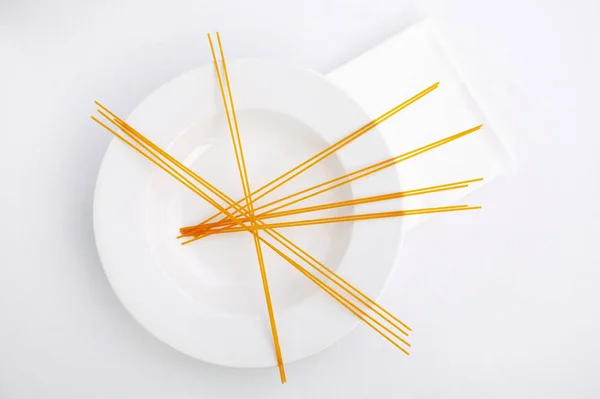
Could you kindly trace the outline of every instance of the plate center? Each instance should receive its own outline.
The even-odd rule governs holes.
[[[243,232],[213,235],[184,246],[175,238],[179,233],[179,228],[200,223],[215,213],[217,209],[161,171],[153,173],[147,192],[145,212],[149,243],[164,274],[187,296],[198,303],[204,311],[218,314],[264,316],[265,304],[255,245],[251,233]],[[329,145],[318,132],[295,118],[278,112],[255,109],[239,110],[237,115],[249,180],[253,192],[325,148]],[[186,129],[169,145],[168,152],[233,199],[240,200],[244,196],[225,114],[218,114]],[[277,230],[330,268],[336,269],[340,263],[348,245],[353,227],[350,222],[323,225],[283,228]],[[274,306],[280,312],[301,302],[315,293],[318,288],[272,250],[263,244],[262,249]],[[334,154],[255,202],[256,214],[274,207],[259,208],[288,195],[345,174],[345,169]],[[281,209],[285,210],[351,199],[353,194],[347,185]],[[314,212],[264,220],[268,223],[346,215],[352,213],[352,208],[339,208],[331,210]],[[280,249],[282,246],[265,234],[260,234]]]

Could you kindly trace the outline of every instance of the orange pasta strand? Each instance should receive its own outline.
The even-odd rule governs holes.
[[[281,175],[252,193],[255,202],[318,163],[340,149],[349,144],[376,126],[410,105],[414,103],[439,87],[439,81],[400,104],[348,135],[328,147],[300,164]],[[216,213],[198,225],[204,224],[209,222],[220,215],[220,213]],[[234,204],[238,206],[247,200],[247,198],[243,198]],[[229,210],[234,206],[233,204],[227,209]]]
[[[325,204],[293,209],[291,210],[256,215],[257,219],[261,220],[317,211],[357,205],[374,202],[432,193],[468,187],[469,183],[480,181],[484,179],[480,178],[434,186],[418,189],[355,199],[336,202]],[[196,225],[180,228],[182,234],[176,238],[181,238],[187,236],[198,236],[203,233],[206,236],[212,234],[211,229],[223,226],[222,222],[207,223],[202,228]],[[247,219],[241,219],[246,223]]]
[[[267,204],[254,208],[257,211],[293,198],[302,194],[309,193],[301,197],[270,209],[260,215],[262,216],[291,205],[347,184],[376,172],[392,166],[458,139],[479,130],[482,125],[479,125],[443,139],[403,154],[388,159],[328,181],[289,195]],[[202,236],[193,239],[192,241],[202,238]],[[313,193],[309,191],[320,189]],[[320,187],[331,185],[321,189]]]
[[[224,91],[217,60],[210,34],[208,34],[208,38],[221,94],[234,149],[239,173],[250,216],[250,223],[252,227],[253,235],[261,276],[268,313],[280,376],[282,384],[286,382],[286,378],[281,350],[272,303],[269,289],[268,282],[260,240],[258,239],[257,226],[254,214],[253,204],[250,192],[250,188],[239,130],[225,59],[219,33],[216,33],[220,51],[229,99],[229,104],[235,127],[235,135],[231,123],[231,119]]]
[[[352,215],[302,220],[286,222],[272,223],[256,227],[259,229],[274,229],[305,226],[357,221],[396,217],[437,213],[482,209],[480,206],[470,207],[466,205],[450,206],[434,208],[427,208],[412,210],[395,211]],[[222,234],[235,232],[246,231],[244,228],[236,227],[229,227],[216,230],[209,234]],[[181,243],[185,245],[197,240],[192,239]]]
[[[387,321],[404,334],[407,335],[407,333],[390,321],[391,320],[377,311],[381,311],[409,330],[411,330],[408,326],[361,292],[349,283],[313,258],[290,241],[275,231],[265,230],[268,234],[281,244],[289,249],[293,246],[297,250],[303,253],[315,262],[312,263],[304,259],[309,265],[355,298],[359,296],[366,300],[361,302]],[[172,167],[168,167],[162,166],[167,163],[161,159],[157,161],[129,142],[117,133],[95,118],[91,117],[97,122],[105,128],[141,154],[171,175],[218,209],[226,210],[200,190],[179,173],[174,173]],[[172,159],[169,155],[165,153],[144,137],[100,104],[98,105],[112,115],[114,119],[108,118],[105,114],[101,112],[108,120],[116,124],[119,129],[131,137],[146,150],[149,150],[144,143],[150,144],[162,156],[168,159]],[[203,179],[199,178],[193,171],[173,159],[175,164],[200,183],[206,186]],[[324,270],[317,268],[315,264],[321,265]],[[328,271],[331,274],[326,274],[323,270]],[[138,140],[142,139],[142,144]]]

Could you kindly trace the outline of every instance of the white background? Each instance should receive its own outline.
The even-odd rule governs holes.
[[[286,2],[274,0],[232,1],[169,1],[160,6],[147,1],[0,1],[0,398],[375,398],[600,398],[600,207],[600,134],[598,127],[600,4],[595,0],[549,1],[447,1],[319,0]],[[363,325],[329,350],[287,367],[288,384],[280,385],[276,370],[235,370],[205,364],[174,351],[145,332],[122,308],[104,277],[93,242],[91,211],[95,177],[109,137],[88,120],[96,98],[125,114],[157,86],[184,71],[209,60],[204,33],[218,29],[223,33],[230,57],[265,56],[294,62],[326,73],[426,15],[434,15],[441,30],[443,42],[495,130],[506,133],[518,159],[518,169],[470,196],[469,202],[485,205],[484,211],[434,219],[412,232],[405,242],[400,264],[381,303],[411,322],[413,351],[408,359]]]

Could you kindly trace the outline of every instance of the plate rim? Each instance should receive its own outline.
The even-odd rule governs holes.
[[[121,303],[135,320],[148,332],[167,345],[173,347],[170,343],[159,337],[136,317],[135,313],[129,308],[116,289],[111,277],[107,271],[98,240],[100,225],[98,212],[99,184],[99,179],[106,167],[108,156],[115,142],[120,141],[113,137],[109,144],[103,157],[98,172],[94,189],[93,218],[94,238],[103,269],[115,294]],[[227,62],[231,64],[237,62],[257,62],[262,63],[266,62],[277,65],[298,69],[310,74],[333,87],[349,99],[367,115],[367,113],[353,97],[345,90],[331,81],[325,76],[311,69],[283,61],[260,58],[237,58]],[[397,265],[403,240],[403,235],[400,228],[398,233],[392,261],[385,278],[376,294],[371,296],[375,301],[382,296],[388,286],[394,270]],[[193,74],[197,69],[214,67],[210,62],[199,67],[195,67],[173,77],[153,90],[138,103],[128,115],[127,120],[152,96],[175,80],[187,74]],[[344,338],[360,323],[359,319],[353,316],[355,319],[351,327],[347,329],[332,342],[321,348],[307,353],[299,358],[284,361],[288,364],[309,357],[330,347]],[[274,367],[276,364],[266,365],[238,365],[227,363],[222,363],[199,358],[182,351],[178,348],[173,348],[187,355],[199,360],[228,367],[243,368],[253,368]],[[391,154],[391,150],[380,131],[376,127],[368,134],[379,134],[385,154]],[[396,172],[395,177],[399,187],[402,185]]]

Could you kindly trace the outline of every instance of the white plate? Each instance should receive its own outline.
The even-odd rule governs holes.
[[[212,236],[184,247],[176,238],[179,227],[198,223],[215,212],[211,206],[116,139],[110,143],[99,173],[94,200],[94,225],[97,245],[105,272],[119,299],[136,320],[159,339],[181,352],[210,363],[238,367],[263,367],[276,365],[253,240],[247,233]],[[350,97],[322,76],[310,71],[281,63],[255,60],[232,60],[228,65],[251,186],[257,188],[368,122],[369,118]],[[128,117],[130,124],[236,200],[242,193],[213,66],[207,65],[179,76],[151,94]],[[356,318],[268,248],[265,257],[284,361],[288,363],[309,356],[335,343],[359,323]],[[372,297],[379,295],[392,268],[400,242],[400,219],[382,220],[281,229],[282,233]],[[388,150],[378,132],[373,130],[266,198],[271,200],[389,157]],[[393,168],[298,204],[303,206],[395,191],[400,188],[396,173]],[[398,208],[397,202],[325,211],[308,215],[313,217]]]

